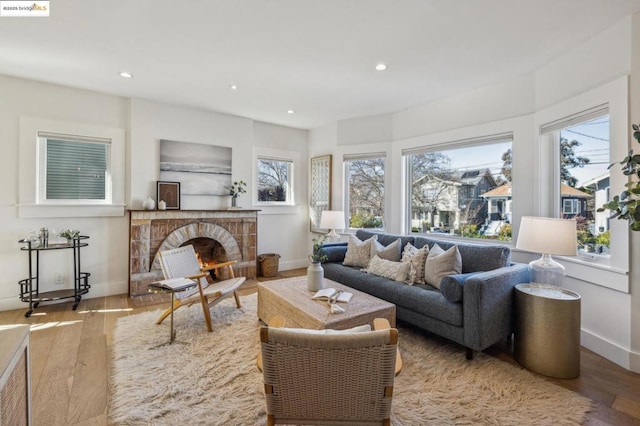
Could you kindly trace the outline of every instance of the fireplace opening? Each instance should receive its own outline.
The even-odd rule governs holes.
[[[198,237],[188,240],[181,244],[181,247],[191,245],[193,246],[200,263],[202,267],[212,266],[217,263],[227,262],[229,260],[223,245],[214,239],[205,237]],[[212,280],[222,280],[230,278],[226,267],[220,270],[210,270],[210,276]]]

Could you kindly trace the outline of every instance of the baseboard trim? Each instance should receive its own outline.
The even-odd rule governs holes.
[[[640,373],[640,353],[636,353],[630,350],[594,334],[584,329],[581,329],[581,345],[586,348],[626,369],[636,373]]]

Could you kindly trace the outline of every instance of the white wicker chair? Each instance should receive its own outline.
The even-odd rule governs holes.
[[[165,279],[184,277],[192,279],[199,285],[194,289],[177,293],[173,305],[162,314],[156,323],[160,324],[173,311],[184,305],[190,306],[194,303],[201,302],[207,328],[209,332],[213,331],[209,309],[233,293],[237,307],[241,307],[240,299],[236,291],[245,281],[245,277],[235,277],[232,266],[236,261],[219,263],[206,268],[201,268],[196,256],[193,246],[189,245],[160,252],[160,263]],[[210,284],[206,278],[210,270],[217,270],[223,268],[228,268],[229,279]]]
[[[270,327],[261,327],[261,353],[258,364],[263,370],[268,425],[282,424],[329,425],[390,425],[390,417],[394,380],[397,368],[396,363],[398,332],[395,328],[355,333],[320,334],[316,331]]]

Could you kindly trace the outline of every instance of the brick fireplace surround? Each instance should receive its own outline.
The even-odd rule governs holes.
[[[219,261],[234,260],[238,262],[233,266],[235,276],[243,276],[249,279],[256,278],[257,266],[257,210],[174,210],[156,211],[130,210],[129,253],[130,264],[129,295],[143,301],[155,301],[159,296],[146,292],[149,283],[163,278],[157,252],[179,247],[186,243],[193,244],[197,252],[202,246],[211,253],[199,253],[208,260]]]

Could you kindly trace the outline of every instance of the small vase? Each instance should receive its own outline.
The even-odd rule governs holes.
[[[231,197],[231,206],[234,208],[238,207],[237,206],[237,197]]]
[[[311,262],[307,270],[307,288],[309,291],[316,292],[324,288],[324,270],[322,267],[320,262]]]
[[[155,202],[151,197],[147,197],[147,198],[143,203],[143,209],[146,210],[151,210],[155,209]]]
[[[160,200],[158,203],[158,209],[161,210],[166,210],[167,206],[166,207],[166,202],[164,200]]]

